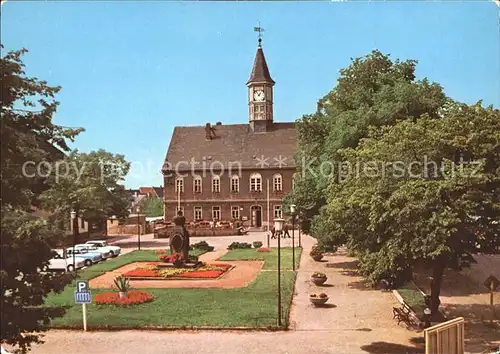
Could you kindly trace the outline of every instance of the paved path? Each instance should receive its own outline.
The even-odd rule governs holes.
[[[335,268],[325,268],[326,262],[314,262],[308,255],[310,248],[314,243],[314,239],[303,235],[302,242],[304,250],[297,276],[296,292],[291,313],[292,330],[284,332],[191,331],[128,331],[106,332],[51,331],[46,334],[46,343],[35,348],[33,352],[37,354],[56,353],[88,354],[139,353],[143,354],[174,353],[180,350],[185,353],[218,353],[222,354],[243,353],[323,354],[362,353],[423,353],[422,349],[416,349],[409,339],[420,335],[397,326],[392,319],[392,307],[395,302],[390,293],[382,293],[362,288],[359,283],[360,278],[350,275],[354,259],[341,255],[327,257],[329,263],[334,264]],[[330,303],[337,306],[330,308],[311,308],[307,294],[320,291],[308,282],[310,274],[315,271],[326,272],[329,278],[328,283],[334,286],[321,288],[330,295]],[[216,252],[207,253],[207,261],[212,260],[225,253],[225,247],[236,239],[232,237],[209,238],[205,237],[198,240],[205,240],[211,245],[216,246]],[[235,236],[237,241],[250,242],[261,239],[266,247],[266,233],[261,232],[243,236]],[[285,239],[283,243],[285,247],[290,244],[290,239]],[[276,240],[272,240],[271,247],[276,247]]]
[[[296,289],[291,316],[291,327],[296,330],[339,332],[348,339],[353,332],[357,332],[359,339],[355,340],[359,347],[380,341],[394,344],[411,346],[410,339],[419,335],[398,325],[392,317],[392,307],[398,305],[392,294],[366,288],[362,278],[353,274],[356,264],[356,259],[347,256],[345,251],[339,251],[333,256],[326,257],[320,262],[315,262],[305,249],[297,276]],[[330,308],[316,308],[310,304],[308,297],[312,292],[318,294],[322,292],[328,293]],[[328,279],[324,286],[316,286],[310,280],[310,275],[316,271],[320,271],[327,275]]]

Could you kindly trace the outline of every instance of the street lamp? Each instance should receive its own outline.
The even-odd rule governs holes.
[[[73,209],[70,213],[72,225],[73,237],[73,249],[72,253],[73,259],[73,269],[76,275],[75,251],[75,248],[77,240],[76,239],[76,233],[77,231],[75,227],[75,220],[77,216],[77,212],[74,210]]]
[[[295,243],[294,238],[295,220],[296,206],[295,204],[291,204],[290,207],[290,212],[292,216],[292,255],[293,271],[295,271]]]
[[[140,206],[138,206],[136,207],[137,219],[137,225],[138,243],[138,250],[142,249],[141,248],[140,241],[140,221],[139,214],[141,210]]]
[[[280,328],[281,324],[281,281],[280,277],[281,271],[280,250],[280,241],[281,237],[277,237],[278,247],[278,266],[277,264],[278,270],[278,280],[277,284],[278,302],[278,325]],[[274,218],[274,222],[275,232],[279,232],[283,230],[284,220],[285,219],[279,218],[275,219]]]

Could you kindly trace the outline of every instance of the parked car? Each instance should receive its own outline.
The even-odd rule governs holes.
[[[75,264],[73,264],[73,257],[68,256],[65,258],[63,254],[56,252],[58,251],[53,251],[52,258],[49,262],[49,264],[47,267],[48,270],[63,270],[71,272],[76,268],[77,269],[81,268],[85,266],[85,258],[78,257],[77,258],[75,254]]]
[[[75,245],[76,249],[83,249],[87,251],[88,252],[101,254],[102,260],[105,260],[110,257],[110,256],[109,252],[98,249],[99,248],[94,245],[86,244],[79,244]]]
[[[67,249],[67,251],[68,255],[72,256],[74,251],[75,257],[80,257],[85,259],[85,266],[90,266],[95,263],[102,261],[102,256],[101,252],[92,252],[90,251],[86,248],[75,248],[75,251],[72,247]]]
[[[102,240],[94,240],[92,241],[87,241],[86,244],[93,245],[94,245],[100,250],[106,251],[106,252],[110,254],[111,257],[115,257],[119,255],[121,252],[121,248],[117,246],[114,246],[108,245],[106,241]]]

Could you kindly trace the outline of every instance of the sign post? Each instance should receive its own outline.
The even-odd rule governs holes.
[[[490,291],[490,305],[493,305],[493,299],[494,291],[500,286],[500,282],[495,276],[491,275],[485,280],[484,284],[486,288]]]
[[[83,320],[83,326],[85,332],[87,328],[86,304],[91,304],[91,295],[89,286],[88,281],[80,280],[76,282],[76,286],[77,290],[76,289],[74,296],[76,305],[77,304],[82,304]]]

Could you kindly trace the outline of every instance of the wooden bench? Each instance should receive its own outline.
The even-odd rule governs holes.
[[[413,325],[413,321],[410,315],[412,310],[411,309],[406,302],[403,302],[401,307],[393,307],[393,319],[397,319],[398,321],[398,326],[402,321],[411,326]]]

